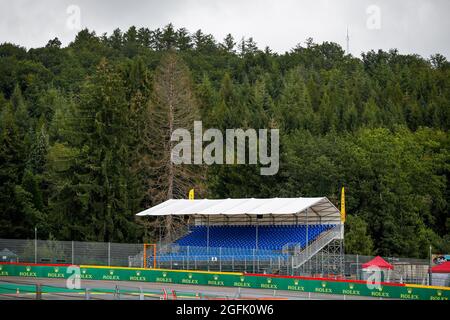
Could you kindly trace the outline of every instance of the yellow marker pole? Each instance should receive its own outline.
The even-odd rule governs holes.
[[[342,187],[341,196],[341,222],[344,223],[345,223],[346,217],[345,200],[345,189],[346,188]]]
[[[189,192],[189,200],[194,200],[194,189],[191,189]]]

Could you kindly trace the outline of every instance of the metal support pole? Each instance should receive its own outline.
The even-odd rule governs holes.
[[[90,300],[90,295],[89,288],[86,288],[85,291],[85,300]]]
[[[340,250],[339,254],[340,262],[341,273],[344,278],[345,276],[345,259],[344,252],[345,248],[344,243],[345,239],[344,238],[344,225],[342,222],[341,227],[341,231]]]
[[[162,220],[159,225],[159,247],[161,247],[162,241]]]
[[[140,299],[138,300],[145,300],[144,293],[143,292],[143,288],[141,287],[139,287],[140,291],[140,297],[139,295]]]
[[[293,277],[294,273],[294,256],[292,256],[290,257],[291,261],[291,274]],[[289,262],[287,266],[288,266],[289,269]]]
[[[257,217],[256,221],[255,240],[255,249],[258,250],[258,239],[259,241],[258,236],[259,236],[258,231],[258,219]]]
[[[428,284],[431,285],[432,285],[432,247],[430,244],[429,251],[429,270],[428,275],[429,273],[428,280]]]
[[[189,246],[187,246],[187,268],[189,271],[189,257],[190,259],[189,254]]]
[[[37,229],[35,226],[35,264],[37,264]]]
[[[108,242],[108,266],[111,266],[111,261],[110,257],[111,259],[111,253],[110,255],[111,251],[111,244],[112,243]]]
[[[359,280],[359,256],[357,253],[356,258],[356,279]]]
[[[253,273],[255,273],[255,249],[253,249]]]
[[[306,210],[306,254],[308,259],[309,269],[310,270],[311,270],[311,266],[309,254],[309,232],[308,215],[308,207]]]
[[[324,270],[324,253],[322,249],[321,251],[321,275],[323,278]]]
[[[71,246],[72,260],[72,264],[74,264],[74,241],[71,241]]]
[[[208,215],[207,224],[207,235],[206,233],[207,239],[206,238],[207,242],[207,253],[209,256],[209,252],[210,238],[210,231],[209,227],[210,229],[209,221],[209,217]]]
[[[209,216],[208,214],[207,223],[207,255],[207,262],[208,260],[207,267],[208,271],[210,271],[210,261],[211,257],[209,256],[210,248],[209,249],[210,241],[210,229]]]

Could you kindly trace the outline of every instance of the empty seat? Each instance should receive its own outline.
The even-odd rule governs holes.
[[[256,248],[256,238],[258,238],[258,249],[275,250],[281,250],[285,244],[296,244],[302,247],[316,239],[319,235],[334,226],[330,225],[311,225],[307,227],[304,225],[289,225],[287,226],[258,226],[258,237],[257,235],[256,226],[211,226],[209,229],[209,247],[216,248],[236,248],[251,249]],[[181,246],[206,247],[208,242],[207,230],[207,226],[197,226],[192,228],[191,232],[175,242]]]

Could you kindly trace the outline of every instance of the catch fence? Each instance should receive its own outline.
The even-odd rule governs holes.
[[[333,272],[328,266],[330,262],[330,256],[324,256],[322,252],[318,253],[299,269],[292,268],[295,257],[290,252],[248,249],[184,247],[173,245],[157,245],[155,257],[152,250],[148,250],[146,267],[153,267],[155,261],[156,268],[186,270],[202,270],[228,272],[243,272],[288,275],[298,275],[363,280],[371,275],[361,266],[371,260],[373,256],[352,255],[346,254],[341,256],[344,271]],[[109,266],[132,267],[144,267],[144,244],[138,244],[42,240],[0,239],[0,262],[12,262]],[[393,266],[393,270],[386,270],[382,272],[383,281],[390,282],[418,284],[429,284],[429,260],[391,257],[382,257]]]

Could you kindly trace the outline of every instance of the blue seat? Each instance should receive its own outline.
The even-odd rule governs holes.
[[[163,262],[179,262],[189,260],[205,261],[210,260],[214,257],[219,258],[223,261],[251,260],[255,258],[262,260],[278,259],[283,260],[288,258],[288,255],[281,253],[281,249],[287,244],[295,244],[304,247],[309,243],[314,240],[322,233],[333,227],[335,225],[309,225],[308,228],[304,225],[285,225],[281,226],[258,226],[258,250],[255,250],[256,244],[256,226],[211,226],[209,232],[209,248],[207,248],[207,226],[198,226],[192,227],[189,233],[175,242],[177,251],[165,254],[160,256],[159,260]]]
[[[307,234],[307,229],[305,225],[292,225],[290,226],[258,226],[258,248],[269,250],[281,250],[284,245],[288,243],[295,243],[303,247],[308,243],[315,240],[321,233],[331,228],[333,225],[309,225]],[[209,246],[212,248],[235,248],[252,249],[256,247],[256,226],[211,226],[209,232]],[[180,246],[207,247],[207,226],[197,226],[192,228],[188,234],[175,242]]]

